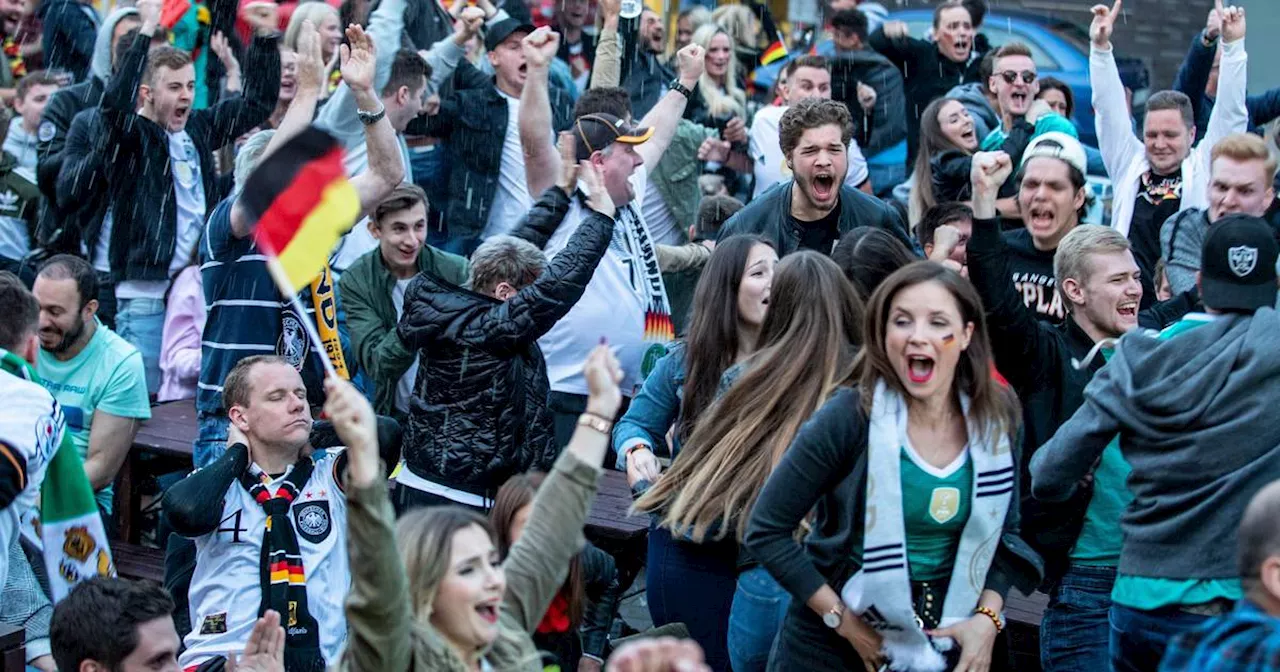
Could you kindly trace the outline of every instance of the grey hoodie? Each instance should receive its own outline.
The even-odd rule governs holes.
[[[108,81],[112,73],[111,41],[116,24],[122,19],[128,16],[138,17],[139,13],[135,7],[120,7],[109,13],[97,32],[90,65],[90,74],[104,83]]]
[[[1001,127],[1002,121],[1000,117],[984,95],[985,82],[972,82],[954,87],[947,93],[947,97],[959,100],[968,111],[975,124],[975,137],[981,142],[992,131]]]
[[[1132,332],[1119,341],[1112,357],[1085,388],[1085,403],[1031,459],[1032,496],[1047,501],[1063,501],[1090,470],[1112,438],[1119,434],[1122,454],[1133,469],[1127,483],[1135,498],[1121,519],[1125,537],[1118,569],[1123,574],[1173,579],[1228,579],[1237,577],[1237,527],[1248,501],[1262,486],[1280,477],[1280,423],[1273,418],[1280,401],[1280,315],[1269,306],[1252,315],[1224,314],[1169,338],[1148,331]]]

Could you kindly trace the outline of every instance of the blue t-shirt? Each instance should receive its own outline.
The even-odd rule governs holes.
[[[98,411],[118,417],[145,420],[151,417],[149,400],[142,357],[135,347],[103,325],[97,322],[94,335],[79,354],[67,361],[60,361],[42,348],[39,352],[36,369],[46,387],[63,408],[67,431],[71,433],[73,443],[83,460],[87,457],[94,418]],[[97,503],[105,512],[112,512],[113,487],[109,485],[96,493]]]
[[[202,358],[196,405],[201,413],[222,414],[222,381],[239,360],[253,355],[280,354],[300,370],[312,404],[318,404],[323,398],[323,365],[314,352],[304,329],[271,277],[264,258],[251,237],[236,238],[231,229],[230,211],[235,198],[234,194],[218,204],[209,218],[200,251],[203,288],[208,313],[202,340]],[[300,297],[307,319],[315,320],[310,290],[303,290]]]

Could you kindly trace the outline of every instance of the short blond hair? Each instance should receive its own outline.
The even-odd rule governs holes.
[[[1236,133],[1227,136],[1214,145],[1211,151],[1211,162],[1224,157],[1238,162],[1257,161],[1263,161],[1266,176],[1266,184],[1271,185],[1274,181],[1277,170],[1277,160],[1268,147],[1265,139],[1252,133]]]
[[[1097,225],[1079,225],[1065,236],[1060,242],[1055,253],[1053,262],[1056,288],[1067,311],[1071,312],[1071,303],[1064,289],[1065,280],[1069,278],[1083,283],[1093,271],[1090,255],[1122,252],[1132,248],[1126,236],[1111,228]]]

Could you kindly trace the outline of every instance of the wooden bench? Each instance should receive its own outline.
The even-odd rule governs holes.
[[[25,672],[26,668],[25,639],[25,630],[20,626],[0,624],[0,669],[4,672]]]
[[[112,557],[116,567],[117,574],[122,577],[132,579],[147,579],[160,583],[164,582],[165,569],[164,562],[164,550],[152,548],[117,540],[111,544]]]

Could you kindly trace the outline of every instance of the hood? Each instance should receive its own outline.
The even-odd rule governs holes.
[[[138,9],[131,7],[123,7],[116,9],[109,13],[100,26],[95,41],[90,67],[91,74],[105,83],[109,80],[112,73],[111,60],[111,40],[115,27],[120,20],[128,16],[139,16]]]
[[[999,125],[1000,120],[995,110],[984,95],[984,82],[971,82],[952,88],[946,96],[959,100],[969,110],[970,114],[975,116],[975,121],[985,122],[987,126],[994,128]]]
[[[1200,429],[1232,423],[1270,422],[1268,415],[1280,402],[1280,393],[1274,381],[1280,380],[1280,359],[1274,355],[1280,351],[1280,314],[1268,306],[1251,315],[1224,314],[1168,339],[1142,329],[1123,336],[1099,379],[1110,378],[1111,385],[1089,385],[1085,395],[1111,411],[1123,424],[1154,443],[1165,443]]]
[[[10,120],[4,139],[4,145],[22,145],[32,147],[37,146],[37,138],[35,134],[29,133],[24,129],[22,117],[16,116]]]

